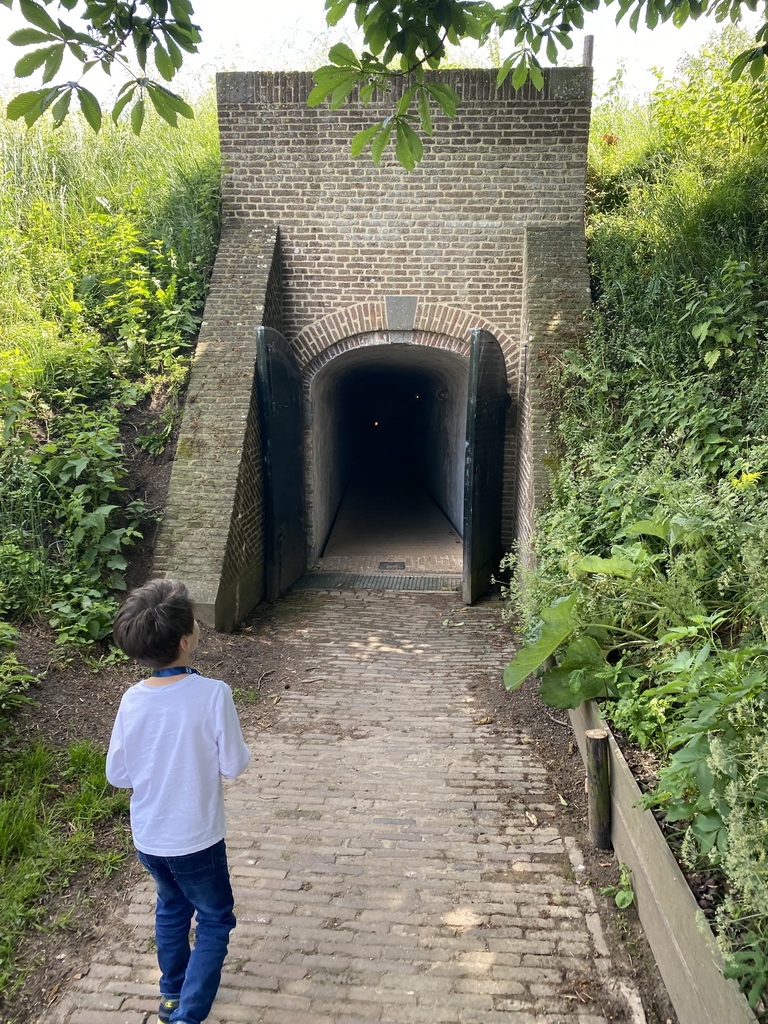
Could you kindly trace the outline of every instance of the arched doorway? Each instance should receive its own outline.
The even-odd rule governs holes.
[[[485,591],[498,568],[501,551],[501,510],[506,408],[508,403],[506,364],[503,352],[493,333],[473,327],[468,343],[456,343],[456,339],[402,330],[392,334],[362,336],[344,341],[334,352],[328,350],[305,370],[305,437],[308,564],[327,558],[342,559],[332,567],[357,571],[393,569],[421,572],[461,571],[463,600],[470,604]]]
[[[408,344],[412,332],[398,332],[398,342],[366,339],[339,347],[305,370],[303,403],[300,371],[293,351],[278,331],[260,327],[257,331],[257,379],[260,411],[264,504],[264,553],[267,597],[274,600],[333,545],[336,558],[365,556],[370,562],[342,567],[351,570],[392,569],[431,572],[461,568],[463,600],[471,604],[488,588],[501,556],[501,519],[507,385],[505,358],[496,337],[482,328],[471,329],[466,356],[452,344]],[[457,543],[462,545],[461,565],[446,563]],[[335,529],[345,516],[342,538],[336,546]],[[363,550],[344,551],[350,536]],[[305,469],[305,487],[300,486],[302,461]],[[301,439],[302,415],[305,427],[303,453]],[[409,546],[400,556],[397,544]]]
[[[408,572],[462,571],[466,420],[469,361],[465,355],[426,345],[381,343],[352,349],[327,362],[310,380],[306,437],[309,565],[320,559],[326,568],[371,571],[392,560]]]

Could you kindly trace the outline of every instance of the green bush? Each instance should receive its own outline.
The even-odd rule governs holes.
[[[632,107],[614,88],[592,122],[588,241],[596,301],[589,315],[590,331],[580,351],[567,354],[551,380],[551,405],[560,411],[551,463],[552,499],[537,521],[537,564],[510,596],[526,631],[527,645],[504,671],[510,690],[554,655],[555,664],[541,675],[541,697],[555,707],[575,707],[584,699],[599,698],[605,714],[630,741],[656,751],[662,765],[656,790],[646,798],[683,836],[680,857],[721,877],[724,897],[716,918],[731,977],[736,977],[763,1021],[768,1019],[764,1000],[768,971],[768,903],[765,898],[768,837],[765,826],[768,779],[766,746],[768,662],[768,370],[768,219],[768,152],[762,127],[766,86],[746,80],[727,88],[728,47],[744,48],[731,31],[688,63],[674,83],[661,83],[647,108]]]
[[[31,129],[0,119],[0,313],[0,422],[4,431],[0,445],[0,614],[16,622],[38,613],[46,615],[63,643],[89,643],[106,636],[115,605],[113,594],[121,589],[130,546],[138,540],[151,513],[124,491],[126,468],[120,429],[131,408],[158,399],[168,407],[157,428],[138,440],[147,452],[160,453],[177,421],[178,397],[186,381],[189,351],[196,334],[217,241],[219,212],[219,163],[213,103],[203,103],[197,120],[177,130],[152,117],[138,140],[125,127],[108,125],[95,138],[75,121],[56,130],[43,121]]]

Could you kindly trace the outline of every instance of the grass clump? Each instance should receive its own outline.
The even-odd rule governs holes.
[[[39,740],[18,751],[5,750],[0,759],[0,999],[10,1000],[26,974],[17,957],[20,941],[30,927],[46,927],[50,898],[65,891],[75,876],[87,866],[91,875],[106,877],[123,862],[128,844],[125,820],[128,806],[127,792],[115,793],[105,780],[104,754],[88,742],[76,742],[66,750],[57,750]],[[104,842],[104,825],[116,833],[113,844]]]

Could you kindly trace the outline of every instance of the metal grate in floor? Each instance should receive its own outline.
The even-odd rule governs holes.
[[[370,573],[314,572],[306,575],[294,585],[300,589],[360,589],[443,592],[460,590],[462,578],[458,575],[404,575],[400,574]]]

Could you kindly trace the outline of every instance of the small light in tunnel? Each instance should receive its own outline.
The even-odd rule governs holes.
[[[421,395],[417,394],[415,396],[416,399],[419,399]]]
[[[379,423],[379,421],[374,421],[374,424],[372,424],[376,427],[378,427]]]

